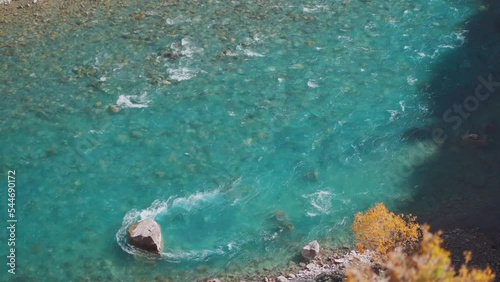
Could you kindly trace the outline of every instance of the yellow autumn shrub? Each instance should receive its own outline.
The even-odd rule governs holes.
[[[377,203],[374,208],[370,209],[364,213],[359,212],[355,214],[353,223],[351,227],[354,233],[356,241],[356,247],[358,251],[362,252],[368,249],[375,251],[382,255],[386,254],[397,247],[401,247],[407,250],[413,249],[417,244],[419,236],[419,224],[415,222],[417,218],[411,215],[397,215],[389,211],[383,203]]]
[[[453,281],[456,274],[452,265],[449,252],[441,248],[442,240],[439,233],[433,234],[428,231],[429,227],[425,225],[422,229],[422,239],[419,250],[410,256],[405,253],[399,248],[389,253],[384,261],[383,266],[386,269],[385,274],[389,279],[389,281]]]
[[[492,271],[488,265],[484,270],[473,268],[467,267],[472,257],[472,253],[469,251],[464,252],[464,253],[465,260],[465,264],[463,264],[459,270],[458,274],[454,281],[459,282],[466,282],[470,281],[483,282],[487,282],[494,281],[496,275]]]
[[[398,236],[390,235],[396,232],[395,228],[404,228],[402,234],[413,235],[413,229],[416,224],[413,217],[403,225],[403,216],[397,216],[390,212],[381,204],[377,204],[374,208],[363,214],[357,214],[353,226],[356,237],[365,240],[370,233],[380,237],[371,241],[363,241],[363,244],[357,246],[369,246],[373,249],[380,249],[379,245],[384,247],[380,250],[386,251],[396,246],[392,251],[381,254],[382,258],[378,267],[379,271],[375,271],[371,265],[353,265],[346,270],[347,281],[358,282],[378,281],[391,282],[428,281],[465,282],[490,282],[494,281],[495,276],[489,267],[483,270],[469,267],[471,252],[465,252],[465,262],[457,273],[452,265],[449,252],[441,247],[442,241],[440,232],[434,234],[429,231],[429,225],[424,225],[421,229],[422,239],[417,251],[408,253],[408,247],[398,242],[393,243],[388,239],[402,239]],[[376,220],[375,215],[389,217],[384,220]],[[368,218],[377,223],[376,227],[370,226]],[[386,224],[397,220],[398,223]],[[383,235],[385,231],[391,233]],[[411,242],[414,237],[410,236]],[[407,229],[412,229],[409,233]]]

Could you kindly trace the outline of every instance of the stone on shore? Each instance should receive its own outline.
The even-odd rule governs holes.
[[[301,252],[302,257],[306,260],[308,261],[312,260],[318,255],[320,251],[320,247],[319,243],[315,240],[304,246]]]
[[[345,263],[345,259],[341,258],[335,258],[334,261],[335,264],[343,264]]]
[[[286,277],[282,276],[278,276],[276,279],[277,282],[289,282],[289,281]]]
[[[147,218],[136,223],[130,226],[128,230],[128,239],[130,244],[135,247],[141,250],[157,254],[161,254],[163,248],[163,244],[161,230],[160,225],[152,219]]]

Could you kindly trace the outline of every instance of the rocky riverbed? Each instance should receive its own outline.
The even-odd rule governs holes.
[[[33,35],[37,27],[46,24],[60,24],[69,22],[82,24],[91,18],[90,16],[99,8],[106,8],[98,10],[109,15],[113,13],[113,7],[128,5],[126,1],[116,0],[90,1],[66,0],[0,0],[0,26],[8,28],[2,28],[2,32],[8,32],[13,28],[23,28],[29,34]],[[5,33],[0,33],[1,37]]]
[[[32,20],[45,8],[49,6],[47,2],[50,2],[46,0],[0,0],[0,23],[2,24],[16,22],[14,21],[22,22],[26,22]]]

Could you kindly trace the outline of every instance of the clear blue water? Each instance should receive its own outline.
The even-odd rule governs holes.
[[[408,155],[417,154],[424,160],[431,159],[438,149],[432,141],[402,142],[401,137],[409,128],[422,127],[435,121],[427,94],[420,89],[431,77],[432,64],[464,43],[466,21],[480,9],[475,1],[356,1],[209,1],[204,4],[188,1],[162,5],[154,1],[133,2],[105,13],[98,10],[82,23],[69,22],[42,30],[39,35],[19,35],[19,31],[3,31],[0,64],[1,121],[0,164],[2,171],[17,170],[17,227],[18,279],[22,281],[153,281],[159,274],[177,282],[233,272],[243,273],[286,265],[303,244],[313,239],[340,245],[350,244],[349,227],[353,214],[383,200],[390,208],[413,198],[415,187],[403,178],[391,177]],[[145,217],[155,218],[161,225],[165,241],[164,259],[152,263],[128,254],[123,232],[130,223]],[[119,113],[109,112],[108,106],[129,95],[137,95],[144,108],[123,107]],[[143,19],[134,19],[133,12],[146,14]],[[168,52],[180,55],[169,59]],[[0,277],[12,278],[2,271]]]

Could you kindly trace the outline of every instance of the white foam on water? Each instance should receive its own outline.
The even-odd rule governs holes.
[[[175,25],[175,24],[191,22],[191,19],[182,15],[181,15],[174,18],[173,19],[169,18],[166,19],[166,23],[169,25]]]
[[[201,71],[197,69],[192,69],[185,67],[180,67],[182,68],[174,69],[171,68],[166,71],[169,73],[169,77],[173,80],[180,81],[188,80],[194,78]]]
[[[180,51],[181,54],[187,57],[191,57],[190,58],[197,54],[203,54],[204,50],[203,48],[199,47],[196,46],[192,38],[190,37],[186,37],[181,40],[181,44],[182,48]]]
[[[244,55],[250,57],[264,57],[264,55],[250,50],[249,49],[245,49],[239,45],[238,47],[237,45],[237,50],[241,52],[243,52]]]
[[[205,72],[193,66],[193,62],[196,62],[196,57],[198,57],[204,53],[204,49],[200,47],[197,47],[192,37],[187,36],[182,39],[181,40],[180,44],[176,43],[172,43],[170,47],[177,53],[182,55],[178,63],[174,65],[167,63],[165,65],[167,68],[167,72],[172,80],[180,81],[189,80],[197,76],[201,72]]]
[[[277,238],[279,234],[277,233],[279,232],[274,232],[262,231],[264,232],[260,232],[262,233],[260,234],[264,241],[271,241]]]
[[[407,81],[408,85],[413,86],[415,83],[416,82],[419,80],[417,79],[412,76],[407,76]]]
[[[440,56],[441,52],[447,52],[447,50],[442,50],[445,49],[454,49],[463,45],[465,41],[465,38],[463,34],[466,34],[467,32],[465,29],[464,31],[456,32],[451,35],[443,37],[444,39],[448,38],[447,42],[453,41],[451,43],[445,44],[441,44],[436,46],[431,54],[416,50],[415,51],[419,57],[420,58],[429,58],[434,59],[439,56]]]
[[[120,106],[122,108],[143,108],[148,107],[151,101],[148,99],[147,94],[145,91],[142,95],[120,95],[117,101],[116,100],[116,105]]]
[[[398,111],[394,110],[388,110],[386,111],[390,113],[390,116],[389,121],[391,122],[393,121],[398,117],[399,113]]]
[[[170,197],[167,201],[156,200],[147,208],[142,210],[132,209],[124,216],[121,227],[115,235],[117,242],[122,249],[129,254],[143,256],[154,259],[159,259],[151,254],[142,252],[129,245],[127,239],[127,229],[135,222],[148,218],[154,219],[167,214],[172,208],[181,209],[187,212],[204,205],[216,201],[221,195],[220,191],[218,189],[210,191],[196,193],[185,197]],[[212,255],[222,255],[229,251],[238,249],[238,244],[234,240],[229,243],[220,245],[213,249],[191,250],[187,251],[181,250],[173,250],[165,249],[161,255],[161,259],[176,262],[183,260],[203,260]]]
[[[339,221],[334,224],[334,227],[341,226],[346,226],[348,224],[348,220],[347,217],[343,217],[342,220]]]
[[[157,216],[161,214],[168,209],[169,204],[169,200],[165,201],[155,200],[151,205],[151,206],[146,209],[139,211],[138,214],[139,217],[138,220],[142,220],[148,218],[155,219],[156,217]]]
[[[399,104],[401,108],[401,111],[404,112],[405,110],[404,101],[399,101]]]
[[[122,64],[117,64],[115,68],[112,69],[113,72],[115,72],[122,69],[124,67],[129,63],[120,63]]]
[[[214,191],[203,192],[199,192],[191,195],[186,198],[185,197],[177,198],[173,199],[171,206],[173,208],[181,208],[185,210],[189,211],[193,208],[203,203],[214,201],[216,197],[220,196],[220,194],[219,190],[212,190]]]
[[[450,49],[454,49],[455,47],[456,46],[448,45],[440,45],[437,47],[441,48]]]
[[[228,250],[232,250],[233,248],[234,245],[235,247],[236,242],[233,241],[227,244],[227,246]]]
[[[464,44],[466,39],[466,37],[469,32],[468,30],[461,30],[457,32],[454,32],[453,35],[455,36],[456,40],[460,41],[460,44],[457,46],[460,46]]]
[[[214,255],[222,255],[226,253],[222,248],[219,247],[213,250],[209,250],[203,249],[205,250],[187,251],[178,251],[166,252],[162,253],[162,257],[167,260],[173,262],[178,262],[182,260],[192,260],[197,261],[204,260],[208,257]]]
[[[307,86],[311,88],[318,88],[319,86],[315,81],[311,80],[310,79],[307,83]]]
[[[304,7],[302,8],[303,12],[308,13],[314,13],[322,11],[327,11],[329,10],[329,6],[325,5],[317,5],[313,7]]]
[[[435,49],[433,53],[431,55],[427,54],[424,52],[417,52],[417,54],[419,57],[420,58],[429,58],[433,59],[440,54],[439,53],[439,49]]]
[[[263,41],[269,37],[269,36],[258,33],[257,33],[251,38],[253,39],[255,43],[259,44],[265,42]]]
[[[92,134],[96,134],[101,135],[107,132],[103,130],[89,130],[89,133]]]
[[[306,214],[307,216],[312,217],[317,216],[323,214],[329,214],[331,211],[332,194],[328,191],[323,191],[321,190],[311,194],[302,195],[303,198],[309,199],[309,202],[313,209],[313,211],[307,211]]]
[[[245,55],[251,57],[263,57],[266,55],[258,53],[247,49],[243,49]]]

